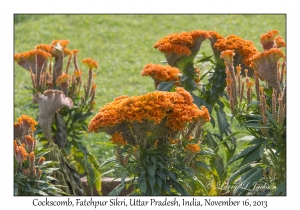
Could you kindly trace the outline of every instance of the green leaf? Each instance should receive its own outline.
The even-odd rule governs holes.
[[[220,133],[221,137],[226,131],[227,125],[227,120],[226,115],[224,111],[224,110],[221,109],[216,106],[215,107],[217,114],[217,119]]]
[[[155,174],[155,169],[156,169],[155,165],[148,165],[147,167],[147,171],[149,176],[154,176]]]
[[[243,150],[237,154],[232,157],[228,162],[227,165],[228,165],[237,160],[244,157],[248,154],[253,151],[258,147],[261,145],[252,145],[254,146],[249,146],[247,147]]]
[[[270,113],[267,109],[266,112],[270,121],[272,122],[274,126],[278,126],[278,124],[271,113]]]
[[[157,176],[155,176],[156,182],[158,185],[160,189],[162,186],[162,181],[161,177]]]
[[[203,182],[201,181],[195,176],[194,175],[194,180],[196,180],[198,184],[199,184],[201,189],[203,189],[206,194],[207,196],[208,194],[208,192],[204,184],[205,183],[201,183]]]
[[[252,162],[257,159],[261,157],[262,156],[263,148],[261,147],[256,148],[254,151],[253,151],[247,154],[243,159],[239,166],[241,167],[242,166],[251,162]]]
[[[168,170],[165,170],[165,174],[172,179],[176,181],[177,179],[174,173]]]
[[[286,194],[286,181],[284,181],[278,185],[276,190],[273,194],[276,196],[280,196],[278,195],[285,196]]]
[[[233,173],[229,179],[228,184],[229,182],[229,185],[233,184],[233,182],[243,174],[248,171],[252,169],[257,164],[247,164],[249,165],[245,165],[237,170],[237,171]]]
[[[199,161],[194,161],[193,163],[196,165],[209,171],[211,171],[211,167],[206,164],[206,163]]]
[[[122,192],[125,187],[125,185],[121,184],[120,184],[114,188],[108,195],[111,196],[117,196]]]
[[[152,190],[153,192],[155,181],[155,176],[148,176],[148,179]]]
[[[268,128],[270,127],[266,127],[259,125],[261,124],[255,123],[247,123],[243,125],[244,127],[249,128],[253,128],[257,129],[264,128]]]
[[[207,62],[207,61],[211,61],[211,59],[213,55],[210,56],[201,58],[201,59],[196,61],[196,63]]]
[[[216,149],[218,145],[214,139],[211,133],[209,132],[211,131],[206,130],[207,132],[206,136],[205,134],[205,139],[203,140],[203,144],[207,144],[208,145],[215,150]]]
[[[124,185],[125,180],[127,176],[127,171],[123,171],[121,177],[121,184]]]
[[[107,174],[112,173],[116,171],[116,169],[112,168],[114,169],[111,169],[103,173],[102,172],[102,176],[106,175]]]
[[[138,186],[142,193],[145,193],[147,188],[146,181],[145,180],[141,180],[141,181],[138,185]]]
[[[257,170],[255,167],[254,169],[250,170],[245,177],[245,179],[241,180],[241,182],[238,186],[234,191],[233,194],[236,195],[241,195],[241,194],[249,191],[254,185],[254,183],[258,182],[262,177],[263,173],[262,172],[263,169],[261,168]]]
[[[115,156],[114,156],[112,157],[111,157],[105,160],[100,166],[100,168],[101,168],[107,164],[113,162],[115,162],[117,160]]]
[[[78,121],[82,121],[80,120],[84,121],[85,120],[92,115],[93,115],[93,112],[89,111],[90,112],[84,113],[81,112],[76,114],[73,119],[73,123],[77,122]]]
[[[193,103],[195,103],[200,109],[203,104],[209,111],[210,114],[212,112],[212,108],[210,104],[209,104],[203,99],[197,96],[193,93],[191,93],[192,96],[194,100]]]
[[[190,195],[186,189],[179,183],[177,181],[173,180],[172,184],[175,189],[178,193],[180,193],[181,196],[188,196]]]
[[[168,91],[169,92],[172,88],[175,82],[175,81],[171,82],[162,82],[158,85],[157,90],[162,91]]]
[[[171,193],[170,189],[170,185],[168,183],[164,182],[162,184],[162,189],[169,193]]]

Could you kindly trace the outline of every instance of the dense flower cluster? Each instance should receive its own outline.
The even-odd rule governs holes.
[[[63,74],[59,76],[56,80],[56,85],[58,86],[62,84],[62,83],[66,83],[70,78],[71,80],[71,76],[67,74]]]
[[[19,62],[25,59],[33,59],[34,61],[34,56],[36,55],[40,55],[44,57],[44,58],[48,58],[51,57],[51,54],[45,51],[39,49],[35,49],[33,50],[27,51],[22,53],[18,53],[14,55],[14,57],[15,61]]]
[[[157,91],[140,96],[129,97],[127,96],[122,96],[117,98],[112,102],[101,108],[99,113],[92,119],[88,127],[89,131],[97,132],[99,128],[103,127],[112,126],[119,124],[125,121],[132,122],[134,121],[141,122],[145,120],[152,121],[156,124],[160,123],[164,119],[166,118],[166,125],[172,130],[182,130],[186,122],[190,122],[200,120],[200,118],[204,118],[206,122],[210,120],[208,111],[204,106],[202,110],[192,103],[193,99],[189,93],[182,88],[177,88],[175,92],[169,92]]]
[[[17,123],[19,124],[23,124],[24,126],[24,123],[29,125],[32,131],[35,131],[36,129],[35,127],[38,123],[32,118],[26,115],[22,115],[17,119],[18,121]],[[16,122],[15,124],[16,126]]]
[[[195,45],[196,40],[200,37],[204,40],[210,37],[209,33],[205,31],[199,30],[193,30],[195,31],[187,32],[183,32],[179,33],[171,34],[161,39],[157,42],[155,43],[153,47],[159,50],[164,53],[168,54],[175,53],[179,55],[186,54],[184,55],[188,55],[192,54],[191,47]]]
[[[98,68],[98,62],[97,62],[94,60],[90,58],[86,58],[82,60],[82,64],[83,63],[87,65],[89,69]]]
[[[178,80],[178,75],[180,72],[180,70],[178,68],[169,66],[170,65],[165,66],[158,64],[148,64],[146,65],[145,65],[141,73],[143,77],[144,76],[150,76],[154,79],[156,79],[162,81],[173,81]]]
[[[259,52],[255,47],[253,42],[248,40],[244,40],[241,38],[235,35],[231,35],[226,38],[222,39],[223,38],[218,39],[216,43],[215,42],[214,47],[221,51],[230,50],[234,50],[236,54],[242,56],[242,61],[246,66],[250,66],[252,56],[258,53]]]
[[[188,144],[185,148],[186,151],[188,152],[195,153],[199,153],[201,150],[198,144]]]
[[[117,144],[126,145],[127,143],[127,141],[123,139],[122,133],[120,132],[116,132],[116,133],[112,135],[112,138],[111,136],[112,143]]]

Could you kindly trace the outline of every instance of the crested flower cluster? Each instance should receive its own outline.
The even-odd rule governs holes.
[[[221,51],[228,50],[234,50],[234,51],[236,54],[241,56],[241,61],[247,66],[249,66],[250,65],[252,56],[258,53],[259,52],[256,48],[253,42],[248,40],[245,40],[238,36],[234,35],[230,35],[224,39],[218,39],[214,46],[215,47],[219,50]]]
[[[145,65],[141,73],[142,76],[151,76],[155,83],[155,88],[162,82],[175,81],[179,80],[179,77],[180,71],[178,68],[169,66],[169,65],[164,66],[159,64],[149,64]]]
[[[279,32],[278,30],[271,30],[266,33],[261,35],[260,38],[260,42],[264,50],[268,50],[272,48],[277,48],[286,47],[286,44],[281,36],[279,36]],[[278,37],[275,36],[277,36],[278,34]]]
[[[101,108],[99,113],[90,121],[88,128],[89,131],[98,132],[105,132],[111,135],[115,134],[117,132],[122,132],[122,135],[125,141],[132,144],[139,144],[143,140],[148,138],[169,142],[168,137],[173,137],[189,123],[200,121],[204,123],[210,121],[210,116],[208,110],[204,106],[200,109],[194,104],[192,96],[182,88],[178,87],[175,92],[170,92],[156,91],[140,96],[135,96],[131,97],[125,96],[120,96],[110,103]]]
[[[25,115],[23,115],[17,119],[19,121],[14,123],[15,130],[14,141],[14,153],[15,161],[17,162],[17,166],[16,170],[18,170],[25,176],[39,180],[42,174],[42,170],[38,168],[36,164],[41,165],[45,161],[45,157],[40,157],[37,162],[35,156],[34,151],[36,147],[36,139],[33,138],[33,133],[28,130],[34,131],[37,123],[34,119]]]
[[[208,32],[201,30],[192,30],[194,31],[170,34],[156,42],[153,47],[157,49],[163,53],[165,53],[167,61],[170,66],[177,66],[176,62],[177,62],[181,59],[191,58],[193,59],[195,57],[199,50],[201,45],[204,40],[210,38],[210,34]]]

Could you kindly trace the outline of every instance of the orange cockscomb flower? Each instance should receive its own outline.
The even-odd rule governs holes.
[[[77,78],[81,76],[82,75],[82,71],[80,70],[75,70],[74,73],[75,78]]]
[[[201,150],[201,149],[198,144],[188,144],[185,148],[186,151],[188,152],[195,153],[195,154],[200,152]]]
[[[182,32],[180,33],[170,34],[156,42],[153,47],[166,54],[167,61],[170,66],[176,66],[176,62],[183,58],[183,59],[187,57],[187,56],[191,56],[194,58],[198,52],[202,43],[202,41],[210,37],[210,35],[208,32],[200,30],[194,30],[190,32]]]
[[[68,40],[56,40],[52,41],[51,45],[54,46],[58,44],[60,44],[60,46],[63,46],[61,47],[66,48],[70,41]]]
[[[286,47],[286,43],[285,42],[281,36],[279,36],[274,39],[274,40],[276,44],[276,47],[279,48]]]
[[[266,33],[261,35],[260,38],[260,42],[264,50],[268,50],[274,47],[274,41],[275,37],[279,34],[279,31],[277,30],[271,30]]]
[[[35,131],[36,130],[35,126],[38,124],[34,119],[26,115],[23,115],[21,116],[17,119],[19,123],[22,123],[23,127],[26,126],[26,127],[30,127],[32,131]]]
[[[113,134],[111,140],[113,141],[111,142],[115,144],[126,145],[127,143],[126,139],[125,141],[122,135],[122,132],[115,132],[117,133]]]
[[[233,66],[233,60],[234,54],[235,56],[234,50],[224,50],[226,51],[222,51],[220,57],[221,58],[223,58],[227,66],[231,66],[229,67]],[[233,74],[232,76],[234,76]]]
[[[42,50],[46,52],[51,54],[51,52],[53,47],[51,45],[45,44],[38,44],[40,45],[36,45],[35,48],[36,49]]]
[[[165,66],[158,64],[149,64],[145,65],[141,73],[142,76],[151,76],[153,79],[155,83],[155,88],[162,82],[172,81],[176,81],[179,79],[178,75],[180,74],[180,70],[178,68],[169,66],[170,65]]]
[[[149,131],[153,134],[150,138],[155,139],[166,139],[173,136],[169,136],[168,132],[175,134],[182,130],[186,124],[201,120],[206,122],[210,119],[207,110],[203,106],[201,110],[194,104],[192,96],[182,88],[176,88],[176,92],[155,91],[141,96],[132,96],[134,97],[122,96],[117,98],[112,102],[107,104],[101,108],[99,113],[91,120],[88,129],[91,132],[105,132],[112,135],[116,132],[122,132],[122,136],[130,143],[135,144],[139,144],[142,140],[147,139]]]
[[[214,48],[221,51],[230,50],[234,50],[235,54],[234,61],[234,66],[237,66],[242,63],[248,67],[251,63],[252,56],[260,52],[255,48],[253,41],[245,40],[238,36],[235,35],[231,35],[226,38],[222,39],[223,38],[218,39],[214,45]]]
[[[16,141],[14,141],[14,148],[15,156],[16,160],[19,164],[25,161],[26,160],[27,160],[28,153],[27,153],[25,149],[22,145],[20,146],[18,145]]]
[[[83,63],[87,65],[89,69],[98,68],[98,62],[95,61],[90,58],[85,58],[87,59],[83,59],[82,62]]]
[[[14,55],[14,59],[17,61],[19,61],[23,59],[35,59],[34,55],[41,55],[45,58],[47,58],[51,57],[51,54],[39,49],[33,49],[35,50],[26,51],[28,52],[19,53]]]
[[[63,83],[64,83],[68,82],[71,78],[71,76],[67,74],[63,74],[57,78],[56,81],[56,85],[58,86],[62,84]]]
[[[252,62],[250,67],[259,73],[259,75],[265,79],[278,93],[281,93],[281,90],[278,77],[278,73],[277,64],[278,60],[285,57],[284,53],[279,49],[277,48],[272,48],[271,50],[265,51],[254,56],[253,57]]]

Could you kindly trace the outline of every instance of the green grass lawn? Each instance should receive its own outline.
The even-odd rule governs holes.
[[[260,35],[270,30],[279,30],[281,36],[286,39],[286,15],[262,15],[258,14],[252,15],[171,15],[117,15],[15,15],[14,38],[14,52],[19,53],[33,49],[36,44],[49,44],[55,39],[66,39],[70,41],[68,49],[79,49],[79,61],[88,57],[98,61],[97,75],[94,79],[97,85],[96,112],[102,106],[111,101],[116,97],[122,95],[140,95],[154,90],[154,85],[152,79],[148,77],[141,77],[140,72],[147,63],[159,63],[164,60],[164,55],[152,47],[154,43],[168,34],[199,29],[204,30],[214,30],[226,37],[231,34],[235,34],[247,40],[252,40],[257,48],[261,50],[259,39]],[[31,103],[32,96],[25,90],[23,86],[31,86],[30,73],[15,64],[14,75],[14,119],[24,114],[37,118],[37,110],[28,109],[26,105]],[[87,134],[82,141],[96,154],[100,162],[108,156],[112,154],[111,147],[96,143],[109,140],[109,136],[102,134]],[[200,53],[205,52],[207,56],[212,54],[209,41],[204,41]]]

